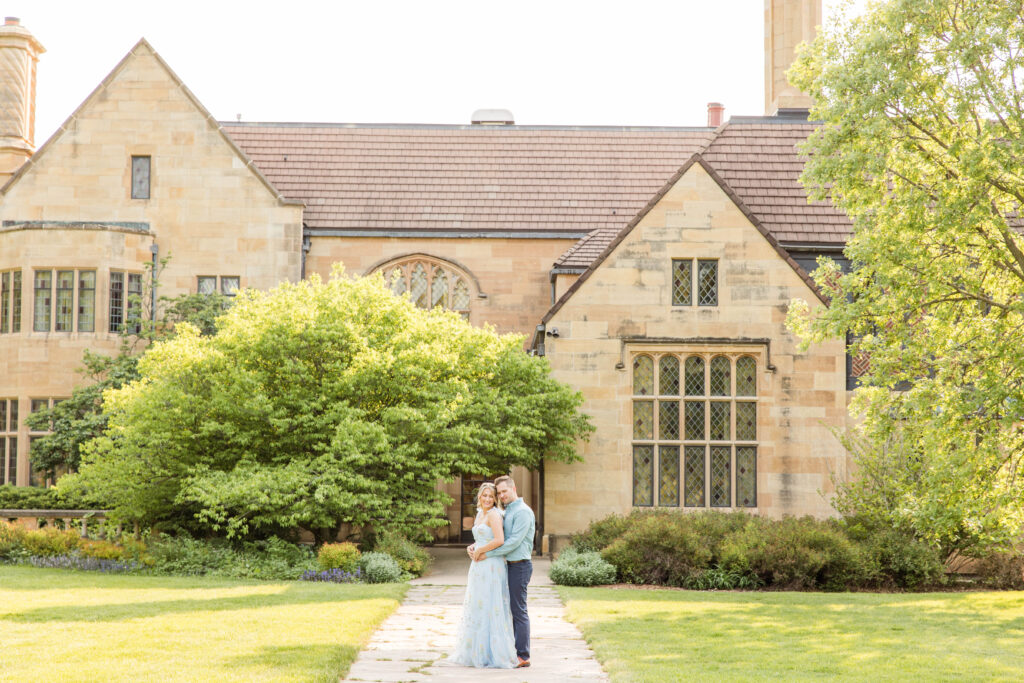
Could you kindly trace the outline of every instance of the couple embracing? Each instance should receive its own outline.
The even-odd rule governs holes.
[[[477,513],[472,531],[475,542],[467,550],[473,560],[469,572],[461,622],[458,630],[455,650],[449,661],[467,666],[498,668],[530,667],[530,627],[527,609],[527,586],[532,575],[531,559],[535,526],[534,513],[517,494],[515,483],[510,476],[501,476],[493,484],[484,482],[477,495]]]

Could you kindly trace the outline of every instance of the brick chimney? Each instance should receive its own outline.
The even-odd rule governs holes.
[[[765,0],[765,103],[767,115],[776,115],[781,110],[807,110],[812,106],[810,97],[790,84],[784,75],[795,59],[795,48],[801,42],[812,42],[822,19],[821,0]]]
[[[709,102],[707,105],[707,125],[712,128],[716,128],[722,125],[724,114],[724,105],[717,102]]]
[[[0,184],[6,181],[34,152],[36,81],[36,67],[39,57],[45,50],[29,31],[20,25],[19,19],[15,17],[6,17],[0,29]]]

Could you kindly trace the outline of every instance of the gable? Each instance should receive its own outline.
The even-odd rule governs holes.
[[[812,295],[824,301],[810,277],[787,253],[700,154],[695,155],[674,175],[633,220],[604,250],[551,308],[542,321],[545,325],[585,287],[600,288],[608,278],[598,275],[603,269],[634,270],[637,280],[657,289],[652,295],[660,305],[670,306],[671,287],[667,278],[673,258],[690,258],[721,259],[724,268],[740,267],[734,259],[747,258],[754,252],[758,262],[782,264],[789,271],[786,277],[793,296]],[[624,275],[619,274],[612,278],[621,281]]]
[[[197,189],[196,176],[207,174],[219,178],[205,185],[210,200],[230,189],[243,190],[246,199],[277,204],[299,204],[283,198],[244,154],[223,132],[218,124],[144,39],[139,42],[23,167],[0,189],[5,207],[33,205],[32,215],[20,214],[22,219],[111,220],[114,212],[120,220],[140,220],[144,206],[127,204],[132,155],[149,156],[153,159],[154,200],[181,200],[187,189]]]

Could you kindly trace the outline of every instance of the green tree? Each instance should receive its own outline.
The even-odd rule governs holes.
[[[140,361],[141,380],[104,395],[110,423],[104,436],[86,445],[80,472],[60,480],[61,489],[85,490],[108,502],[119,520],[153,523],[193,516],[203,526],[233,536],[299,527],[312,531],[319,542],[335,537],[343,525],[388,527],[413,533],[446,523],[444,509],[451,499],[437,488],[437,482],[464,472],[488,473],[516,464],[536,467],[542,457],[565,461],[577,460],[576,441],[590,432],[589,420],[578,412],[582,397],[551,378],[546,360],[524,354],[521,337],[473,327],[454,312],[420,310],[407,299],[393,296],[380,278],[348,279],[339,268],[326,283],[317,278],[265,292],[245,291],[220,322],[216,335],[204,339],[192,325],[182,325],[175,337],[152,345]]]
[[[814,277],[832,301],[812,311],[806,302],[793,302],[789,324],[808,343],[851,333],[855,340],[851,353],[868,353],[871,366],[851,406],[864,420],[854,439],[868,445],[854,450],[863,471],[877,473],[887,460],[895,465],[888,480],[866,477],[846,485],[846,503],[867,506],[947,548],[967,548],[1002,541],[1020,532],[1024,509],[1019,472],[1024,445],[1024,251],[1019,213],[1024,196],[1024,116],[1020,88],[1024,65],[1024,20],[1020,1],[895,0],[873,5],[863,17],[835,24],[802,53],[788,76],[816,101],[810,117],[824,122],[809,138],[803,180],[817,199],[829,197],[851,217],[855,230],[845,249],[853,270],[844,275],[834,263],[822,260]]]
[[[149,286],[152,280],[148,275],[144,279],[148,286],[141,295],[132,295],[128,310],[143,311],[143,315],[135,316],[138,326],[129,323],[123,327],[120,352],[112,357],[85,350],[80,371],[86,378],[85,382],[73,390],[71,396],[46,409],[28,415],[25,420],[31,430],[51,432],[33,441],[30,456],[32,468],[54,479],[67,472],[78,470],[82,444],[102,434],[107,426],[107,418],[102,409],[102,397],[106,390],[119,388],[139,377],[137,367],[138,355],[151,341],[172,337],[177,324],[187,322],[197,326],[202,334],[212,335],[216,328],[216,318],[230,306],[230,298],[219,294],[186,294],[171,298],[163,297],[164,308],[153,321]],[[158,267],[166,265],[167,258]]]

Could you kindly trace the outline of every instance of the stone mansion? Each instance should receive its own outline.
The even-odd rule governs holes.
[[[221,122],[214,119],[144,38],[131,49],[48,141],[34,148],[35,65],[44,47],[13,17],[0,31],[0,483],[41,484],[29,465],[32,440],[24,416],[71,394],[84,349],[116,354],[122,329],[136,314],[129,295],[142,291],[146,264],[170,254],[158,295],[268,288],[317,273],[325,277],[339,261],[349,274],[385,273],[396,292],[425,307],[442,306],[460,311],[472,322],[526,335],[526,346],[549,360],[554,376],[582,392],[596,430],[576,464],[547,463],[538,472],[515,472],[546,537],[564,536],[609,513],[648,507],[746,509],[759,514],[830,514],[831,475],[846,476],[846,454],[829,429],[845,424],[850,366],[842,339],[801,352],[783,322],[791,298],[822,302],[808,275],[820,253],[839,257],[851,226],[847,218],[828,204],[810,203],[797,179],[802,165],[796,146],[815,128],[807,119],[809,100],[783,77],[797,43],[810,38],[821,18],[820,1],[766,0],[766,114],[723,119],[721,105],[709,105],[707,124],[691,127],[523,126],[502,110],[480,110],[469,125],[325,124]],[[458,540],[479,476],[445,485],[454,500],[444,538]]]

